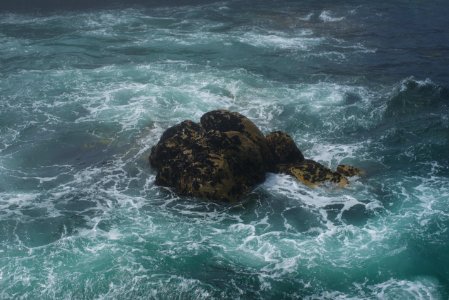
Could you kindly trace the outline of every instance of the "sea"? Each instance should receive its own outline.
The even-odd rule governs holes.
[[[169,1],[80,2],[64,5],[64,1],[32,2],[6,0],[0,7],[0,299],[449,299],[449,4],[448,0],[336,1],[289,0]],[[305,156],[333,169],[340,163],[364,169],[366,175],[351,178],[348,188],[328,186],[311,189],[287,175],[267,173],[266,181],[234,204],[178,196],[173,190],[155,185],[156,171],[149,166],[148,157],[164,130],[184,120],[198,121],[203,113],[216,109],[227,109],[246,115],[265,133],[280,130],[290,134]]]

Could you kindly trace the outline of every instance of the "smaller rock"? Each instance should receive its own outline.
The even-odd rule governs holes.
[[[336,171],[341,174],[348,177],[358,176],[362,176],[364,173],[361,169],[351,166],[342,164],[337,166],[337,170]]]
[[[270,150],[272,163],[273,165],[284,164],[290,164],[299,163],[304,161],[304,157],[291,137],[287,134],[280,131],[272,132],[266,136],[267,145]]]
[[[315,187],[323,184],[328,182],[336,184],[341,187],[345,187],[349,182],[347,178],[341,174],[333,171],[317,162],[310,160],[304,160],[303,162],[294,164],[285,164],[277,165],[277,172],[283,173],[291,175],[301,182],[310,187]]]

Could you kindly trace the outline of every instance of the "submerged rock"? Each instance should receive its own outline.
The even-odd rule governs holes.
[[[226,201],[235,201],[248,192],[256,185],[264,181],[266,172],[278,172],[291,175],[308,186],[313,187],[328,182],[343,186],[348,184],[345,174],[356,174],[358,169],[348,166],[340,166],[341,172],[335,172],[312,160],[305,160],[303,155],[289,135],[280,131],[272,132],[265,137],[255,124],[241,114],[224,110],[214,110],[203,115],[199,124],[189,120],[184,121],[168,129],[164,132],[156,146],[152,148],[149,159],[151,166],[157,169],[156,184],[174,188],[177,194]]]

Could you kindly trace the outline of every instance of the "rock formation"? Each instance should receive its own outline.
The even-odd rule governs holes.
[[[365,173],[363,171],[355,167],[347,165],[338,165],[337,168],[337,172],[345,176],[350,177],[357,176],[361,176]]]
[[[258,184],[264,181],[266,172],[277,172],[292,175],[305,184],[312,187],[327,182],[335,183],[344,187],[348,182],[345,176],[361,175],[361,171],[354,167],[342,165],[334,172],[320,164],[311,160],[305,160],[303,155],[289,135],[278,131],[270,133],[265,137],[255,124],[241,114],[224,110],[216,110],[204,114],[201,118],[200,124],[187,120],[168,129],[164,132],[156,146],[152,148],[149,159],[152,167],[157,169],[156,184],[174,188],[177,194],[226,201],[235,201]]]
[[[271,161],[274,166],[281,164],[285,164],[300,163],[304,160],[304,156],[298,148],[292,138],[288,134],[278,131],[276,131],[271,133],[266,136],[266,140],[271,153]]]

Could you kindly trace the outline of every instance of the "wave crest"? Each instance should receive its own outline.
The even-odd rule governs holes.
[[[388,101],[385,113],[385,117],[399,117],[416,114],[421,114],[427,112],[435,112],[440,110],[444,106],[449,105],[449,91],[446,87],[440,86],[434,83],[429,79],[422,81],[416,80],[412,77],[409,77],[401,82],[394,92],[394,96]]]

